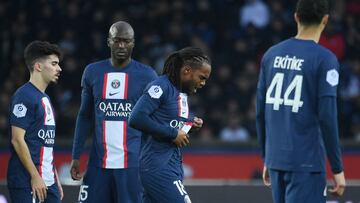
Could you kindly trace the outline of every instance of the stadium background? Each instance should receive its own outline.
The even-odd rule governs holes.
[[[205,50],[212,59],[213,71],[207,86],[191,99],[191,105],[194,110],[205,122],[203,129],[191,137],[191,146],[184,150],[184,159],[188,185],[251,185],[258,184],[261,173],[262,165],[256,144],[254,99],[260,60],[262,55],[271,45],[296,34],[296,26],[292,18],[296,0],[158,0],[151,1],[139,0],[100,0],[96,1],[84,0],[12,0],[0,1],[0,87],[0,183],[6,184],[7,161],[9,156],[7,125],[8,104],[11,96],[18,87],[28,80],[29,76],[23,60],[23,49],[32,39],[45,40],[59,44],[66,54],[61,64],[63,71],[57,86],[50,86],[47,91],[51,98],[56,111],[57,127],[55,159],[64,184],[73,184],[69,178],[68,171],[75,120],[80,101],[80,81],[82,72],[86,64],[109,57],[110,53],[106,43],[108,28],[114,21],[127,20],[134,28],[136,41],[133,58],[152,66],[159,74],[165,58],[170,52],[188,46],[196,46]],[[344,155],[346,175],[355,186],[360,176],[360,19],[360,0],[331,0],[331,20],[319,42],[335,53],[341,65],[341,79],[338,96],[340,134]],[[81,160],[86,163],[86,153]]]

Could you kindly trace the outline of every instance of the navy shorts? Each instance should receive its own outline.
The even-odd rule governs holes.
[[[78,203],[137,203],[141,202],[141,193],[142,189],[140,181],[139,172],[139,168],[115,169],[105,169],[97,167],[88,167],[82,184],[80,188],[78,199]]]
[[[294,172],[277,170],[273,169],[269,169],[269,173],[270,177],[273,200],[274,203],[297,203],[301,202],[312,203],[326,203],[326,177],[324,172]]]
[[[141,172],[140,175],[142,183],[144,188],[143,203],[191,203],[190,197],[186,191],[182,182],[183,177],[181,175],[166,169],[162,169],[155,172]]]
[[[34,200],[31,188],[9,188],[9,192],[11,201],[13,203],[38,203],[40,202],[37,198],[35,199]],[[47,196],[44,202],[41,203],[61,203],[59,191],[57,184],[57,183],[54,184],[48,187],[47,194]]]

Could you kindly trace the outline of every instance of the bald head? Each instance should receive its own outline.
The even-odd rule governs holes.
[[[118,21],[111,26],[109,30],[108,42],[108,46],[109,46],[111,50],[111,54],[112,62],[115,67],[123,67],[127,65],[130,61],[131,56],[133,48],[135,43],[134,36],[134,31],[130,24],[126,22],[122,21]]]
[[[109,30],[109,38],[113,38],[119,36],[119,35],[124,36],[127,38],[134,38],[134,31],[130,24],[124,21],[119,21],[113,24],[112,25]]]

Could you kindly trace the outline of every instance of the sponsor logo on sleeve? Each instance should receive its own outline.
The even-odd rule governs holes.
[[[338,85],[339,81],[339,72],[338,74],[337,70],[333,69],[331,71],[330,69],[327,73],[326,80],[331,86],[335,86]]]
[[[150,87],[148,91],[148,93],[151,97],[152,98],[159,99],[163,93],[163,92],[160,86],[158,86],[154,85]]]
[[[13,110],[13,114],[18,118],[25,117],[27,110],[26,106],[25,105],[21,103],[22,104],[15,104]]]

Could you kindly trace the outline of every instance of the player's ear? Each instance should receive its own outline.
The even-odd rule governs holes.
[[[327,14],[323,16],[321,23],[325,26],[327,25],[329,19],[329,15]]]
[[[111,42],[110,38],[107,38],[107,44],[109,48],[111,44],[110,40]]]
[[[42,71],[42,67],[40,63],[39,62],[35,62],[34,65],[33,69],[35,70],[33,71],[40,72]]]
[[[182,71],[183,73],[187,75],[187,74],[191,73],[191,69],[192,70],[190,66],[186,65],[184,67],[183,65]]]
[[[299,18],[296,12],[294,14],[294,19],[296,23],[299,23]]]

